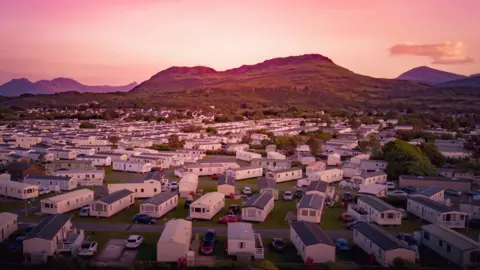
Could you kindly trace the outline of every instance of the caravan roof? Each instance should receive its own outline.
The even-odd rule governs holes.
[[[192,222],[182,219],[175,219],[167,222],[160,237],[158,242],[161,243],[169,242],[173,242],[181,244],[189,244],[191,239],[190,239],[192,227]]]

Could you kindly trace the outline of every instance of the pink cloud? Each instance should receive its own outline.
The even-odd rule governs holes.
[[[466,50],[466,46],[461,42],[447,42],[432,44],[414,44],[410,43],[398,44],[391,47],[389,51],[391,55],[408,55],[429,57],[433,60],[431,64],[458,64],[473,63],[475,60],[468,56]]]

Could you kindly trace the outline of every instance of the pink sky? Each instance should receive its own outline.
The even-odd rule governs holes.
[[[480,1],[470,0],[344,0],[340,1],[334,0],[166,0],[1,0],[0,5],[0,84],[14,77],[27,77],[32,80],[49,79],[56,77],[70,77],[87,84],[125,84],[134,81],[140,82],[149,78],[157,72],[173,65],[180,66],[204,65],[220,70],[236,67],[245,64],[253,64],[271,58],[310,53],[318,53],[329,57],[338,64],[359,73],[376,77],[392,78],[411,68],[422,65],[463,74],[480,73],[480,37],[478,33]]]

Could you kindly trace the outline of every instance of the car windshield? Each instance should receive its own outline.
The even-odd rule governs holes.
[[[292,195],[292,193],[290,192],[285,192],[285,195]]]
[[[129,237],[128,242],[133,243],[137,241],[137,239],[130,238]]]
[[[207,232],[205,235],[205,239],[208,240],[213,239],[215,236],[213,232]]]
[[[83,249],[89,249],[91,245],[91,243],[83,243],[81,247]]]
[[[275,245],[284,245],[284,241],[280,239],[275,239],[274,242]]]

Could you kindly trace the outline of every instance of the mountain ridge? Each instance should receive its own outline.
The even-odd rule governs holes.
[[[400,75],[395,79],[404,80],[422,82],[430,83],[434,84],[443,83],[449,81],[461,79],[468,77],[466,76],[457,74],[436,69],[425,66],[420,66],[409,70]]]

